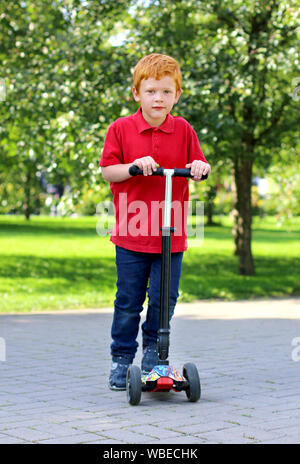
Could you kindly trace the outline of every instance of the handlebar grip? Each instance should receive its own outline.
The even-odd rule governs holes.
[[[175,167],[173,176],[176,177],[186,177],[193,178],[193,176],[191,174],[191,169],[189,168],[176,168]],[[206,175],[202,175],[201,179],[207,179],[208,175],[209,174],[204,174]]]
[[[129,169],[129,174],[132,176],[143,175],[143,170],[141,170],[138,166],[134,165],[132,165]],[[164,168],[160,167],[162,168],[156,168],[158,169],[151,174],[154,176],[163,176],[164,174]]]
[[[143,171],[137,166],[135,165],[131,165],[133,166],[130,166],[129,170],[129,174],[132,176],[143,175]]]

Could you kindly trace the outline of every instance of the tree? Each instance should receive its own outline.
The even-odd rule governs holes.
[[[191,122],[198,134],[204,153],[209,153],[209,162],[226,174],[233,170],[236,196],[234,207],[235,218],[234,235],[240,273],[250,275],[255,272],[251,248],[251,226],[252,222],[251,191],[253,167],[268,168],[281,151],[283,144],[287,153],[299,137],[299,104],[297,98],[292,98],[294,79],[299,78],[299,11],[296,0],[207,0],[152,0],[126,1],[93,0],[15,1],[9,0],[0,6],[0,77],[6,81],[7,89],[6,101],[0,103],[0,178],[5,192],[5,185],[13,186],[22,194],[25,214],[29,218],[32,208],[32,197],[38,195],[40,187],[37,176],[44,172],[50,183],[63,182],[70,185],[74,199],[79,198],[83,185],[101,182],[98,173],[98,162],[107,127],[117,117],[127,114],[136,108],[130,95],[131,79],[130,71],[139,58],[154,51],[173,55],[179,62],[183,71],[184,92],[179,102],[178,111]],[[111,39],[123,31],[123,45],[115,46]]]
[[[216,22],[227,41],[231,51],[231,55],[227,53],[227,61],[221,59],[220,53],[226,53],[222,45],[218,57],[219,68],[223,77],[222,107],[223,117],[231,118],[234,130],[232,148],[232,157],[236,189],[234,234],[236,250],[240,260],[240,274],[254,274],[254,266],[251,248],[251,224],[252,214],[251,195],[253,165],[269,166],[273,159],[272,154],[280,149],[283,136],[287,133],[297,129],[299,122],[295,105],[290,96],[291,79],[297,68],[292,58],[297,59],[298,54],[293,48],[297,42],[297,26],[299,26],[299,14],[295,2],[279,2],[275,0],[270,2],[260,1],[251,2],[222,2],[222,7],[216,2],[211,6],[216,18]]]
[[[1,138],[0,143],[1,159],[0,163],[1,173],[1,179],[4,185],[10,183],[23,195],[22,208],[27,220],[32,212],[33,196],[40,193],[41,188],[36,175],[40,167],[48,166],[45,133],[46,126],[55,113],[47,101],[48,79],[51,66],[51,59],[48,54],[47,44],[57,31],[67,29],[62,12],[53,4],[40,1],[34,2],[28,0],[24,2],[15,2],[9,1],[1,6],[0,22],[1,38],[0,56],[1,66],[1,76],[5,80],[7,88],[6,99],[0,106],[1,122]]]
[[[251,193],[253,166],[270,166],[274,153],[280,150],[284,135],[292,145],[294,137],[299,133],[299,109],[296,102],[291,98],[291,81],[297,76],[299,59],[299,10],[296,1],[256,0],[192,1],[188,0],[169,2],[165,0],[155,0],[140,5],[134,14],[133,30],[137,31],[133,42],[141,54],[159,52],[173,55],[182,66],[186,86],[180,106],[180,113],[188,119],[197,130],[203,142],[213,148],[214,156],[209,159],[213,165],[214,160],[223,160],[224,166],[232,166],[236,193],[234,208],[235,223],[233,228],[236,252],[239,258],[239,273],[251,276],[255,271],[251,247],[252,216]]]
[[[120,115],[123,105],[118,93],[124,92],[128,72],[122,49],[118,50],[109,43],[109,38],[114,32],[114,24],[127,13],[128,1],[120,0],[112,3],[108,0],[83,2],[79,0],[53,1],[35,0],[15,1],[9,0],[0,7],[0,34],[2,38],[0,46],[0,77],[5,80],[7,88],[6,100],[0,103],[0,134],[0,176],[3,184],[13,184],[23,197],[22,208],[28,219],[32,211],[32,197],[40,193],[41,187],[38,181],[41,175],[46,176],[48,183],[68,183],[76,202],[86,182],[96,184],[99,180],[98,163],[106,129],[109,122]]]

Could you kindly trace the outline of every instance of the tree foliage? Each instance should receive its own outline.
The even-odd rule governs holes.
[[[137,110],[131,96],[131,72],[138,59],[152,51],[172,55],[178,60],[183,72],[183,93],[175,110],[192,124],[198,134],[203,149],[215,171],[215,186],[212,178],[203,191],[207,200],[213,196],[218,182],[233,175],[236,193],[234,237],[242,274],[254,274],[254,266],[251,249],[251,190],[253,170],[271,170],[282,154],[284,163],[290,164],[297,154],[293,149],[299,137],[299,101],[292,97],[294,80],[299,77],[299,41],[300,13],[296,0],[172,0],[54,0],[50,2],[43,0],[8,0],[0,5],[0,77],[6,83],[6,99],[0,103],[0,210],[23,210],[28,218],[39,201],[43,177],[48,183],[68,185],[76,203],[87,186],[105,195],[108,188],[101,185],[98,163],[108,125],[117,118]]]
[[[299,10],[295,1],[231,0],[205,2],[188,0],[169,2],[165,0],[141,2],[135,13],[133,29],[138,30],[133,43],[141,55],[154,51],[170,54],[176,57],[183,68],[185,84],[184,93],[179,107],[181,115],[187,118],[197,130],[201,141],[211,147],[209,160],[213,165],[217,162],[223,164],[223,171],[228,176],[228,168],[232,169],[236,186],[235,213],[236,220],[234,229],[236,252],[240,259],[240,272],[244,274],[254,274],[254,266],[251,249],[251,192],[253,168],[268,167],[282,148],[283,137],[292,147],[299,134],[299,112],[297,104],[291,97],[292,81],[299,71]]]
[[[78,198],[85,182],[96,185],[99,181],[98,164],[106,126],[120,113],[122,102],[118,94],[119,89],[123,89],[128,75],[127,63],[123,50],[116,50],[108,41],[112,25],[127,12],[128,1],[116,1],[112,10],[110,1],[96,1],[82,2],[75,0],[47,2],[43,0],[27,1],[9,1],[1,6],[0,21],[0,34],[6,39],[1,43],[0,54],[0,75],[7,85],[6,100],[0,104],[1,126],[1,138],[0,142],[2,195],[7,196],[7,186],[12,184],[23,193],[22,207],[28,218],[32,211],[32,198],[41,192],[40,178],[44,175],[48,183],[67,183],[72,190],[74,199]]]

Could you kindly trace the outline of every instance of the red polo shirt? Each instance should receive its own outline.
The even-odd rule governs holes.
[[[117,119],[109,128],[106,136],[101,159],[99,165],[104,166],[132,163],[135,159],[150,155],[163,168],[185,168],[186,164],[198,159],[207,162],[201,150],[197,136],[194,130],[186,120],[180,117],[174,117],[169,114],[163,124],[158,127],[152,127],[143,119],[141,108],[131,116]],[[122,182],[111,182],[110,187],[112,192],[116,221],[114,229],[111,235],[111,241],[118,246],[135,251],[157,253],[161,253],[161,231],[163,211],[165,178],[158,176],[136,176]],[[172,252],[183,251],[187,249],[187,238],[186,229],[188,198],[188,179],[174,177],[172,181],[172,214],[171,225],[177,229],[172,236]]]

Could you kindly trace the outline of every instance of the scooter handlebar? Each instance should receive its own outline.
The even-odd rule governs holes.
[[[191,174],[191,169],[189,168],[174,168],[174,172],[173,177],[179,177],[194,178]],[[143,175],[143,170],[141,170],[138,166],[134,165],[132,165],[129,169],[129,174],[132,176]],[[164,176],[164,169],[163,167],[159,167],[156,171],[153,171],[152,175],[155,176]],[[202,175],[202,180],[206,179],[208,178],[208,174],[204,174],[206,175]]]

